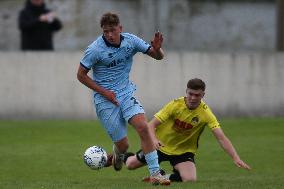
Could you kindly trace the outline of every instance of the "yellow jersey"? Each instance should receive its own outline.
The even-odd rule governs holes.
[[[179,155],[187,152],[196,153],[198,145],[199,138],[203,131],[206,125],[211,129],[220,128],[220,124],[208,106],[207,106],[203,100],[196,109],[190,110],[186,105],[185,101],[185,97],[180,97],[180,98],[173,100],[163,107],[159,112],[154,115],[161,123],[156,129],[156,134],[157,138],[165,145],[159,149],[164,153],[170,155]]]

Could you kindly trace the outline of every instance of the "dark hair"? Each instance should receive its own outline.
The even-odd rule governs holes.
[[[101,27],[103,27],[104,25],[115,26],[116,26],[121,23],[120,22],[118,15],[110,12],[106,12],[108,13],[103,14],[101,18],[100,23]]]
[[[190,89],[197,90],[202,89],[200,90],[205,91],[206,86],[204,82],[200,79],[196,78],[189,80],[187,84],[187,88]]]

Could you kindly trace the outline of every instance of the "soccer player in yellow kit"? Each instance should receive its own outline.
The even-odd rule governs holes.
[[[196,168],[194,160],[194,156],[197,150],[199,138],[205,127],[208,127],[212,132],[221,146],[230,156],[237,167],[244,168],[250,170],[250,166],[241,160],[235,149],[230,141],[223,132],[218,121],[208,106],[202,99],[205,94],[205,83],[200,79],[196,78],[188,81],[186,92],[186,97],[181,97],[170,102],[159,111],[150,122],[149,126],[155,142],[155,145],[158,151],[159,162],[165,161],[169,161],[174,169],[174,173],[167,175],[171,181],[181,181],[185,182],[190,181],[196,181],[197,178],[196,173]],[[125,157],[125,164],[128,169],[135,169],[145,165],[146,161],[143,153],[140,149],[135,155],[130,153]],[[150,182],[149,177],[145,177],[143,181]]]

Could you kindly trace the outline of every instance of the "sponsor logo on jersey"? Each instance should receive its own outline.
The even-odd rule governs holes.
[[[175,119],[174,126],[173,126],[175,131],[178,132],[182,132],[191,130],[193,127],[191,124],[183,121],[178,120],[180,119]]]
[[[115,67],[116,66],[124,62],[126,60],[122,59],[116,59],[118,60],[113,60],[108,66],[107,64],[107,68]]]

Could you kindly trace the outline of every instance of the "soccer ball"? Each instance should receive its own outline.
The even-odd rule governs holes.
[[[94,170],[97,170],[102,168],[106,165],[107,161],[107,155],[106,151],[102,148],[98,146],[92,146],[87,149],[84,154],[84,161],[87,166]]]

